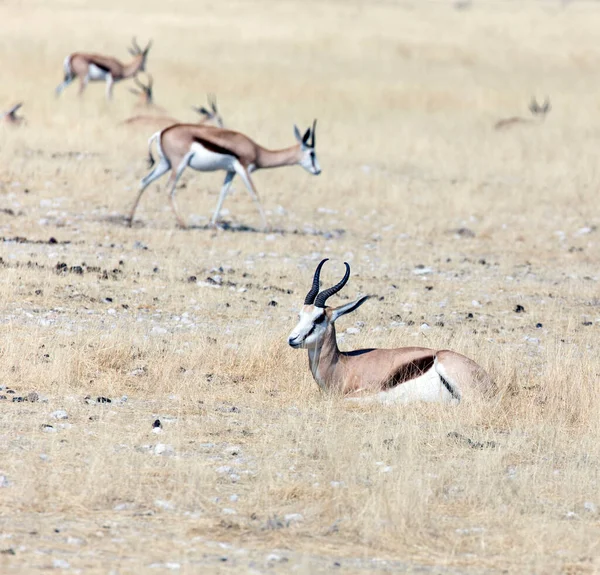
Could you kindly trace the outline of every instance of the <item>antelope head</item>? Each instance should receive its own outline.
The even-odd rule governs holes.
[[[350,276],[350,265],[345,262],[346,271],[344,276],[340,282],[332,287],[319,292],[321,268],[328,259],[324,259],[318,265],[315,271],[311,289],[307,294],[302,308],[299,314],[299,321],[288,337],[288,344],[294,348],[317,348],[321,346],[324,338],[330,328],[339,317],[354,311],[364,303],[370,296],[364,296],[350,303],[334,308],[325,305],[328,298],[341,290],[347,282]]]
[[[542,106],[539,105],[535,97],[533,97],[530,103],[529,108],[530,112],[534,115],[538,116],[545,117],[547,113],[551,110],[551,106],[550,101],[548,97],[546,97]]]
[[[135,83],[139,89],[129,88],[130,92],[140,97],[140,102],[148,106],[153,105],[153,80],[152,76],[148,73],[148,84],[146,85],[141,82],[136,75],[133,79]]]
[[[302,137],[299,130],[294,124],[294,135],[300,146],[300,151],[301,155],[298,163],[306,170],[314,175],[318,175],[321,173],[321,169],[317,160],[315,149],[315,139],[316,123],[316,118],[313,122],[312,128],[308,128]]]
[[[217,106],[216,97],[209,94],[208,98],[209,108],[208,110],[205,106],[197,107],[192,107],[192,110],[204,117],[203,118],[202,123],[207,123],[211,122],[215,125],[222,128],[224,127],[224,123],[222,117],[219,112]]]
[[[137,44],[135,36],[132,40],[132,46],[128,50],[132,56],[141,58],[141,62],[138,70],[144,72],[145,70],[146,61],[149,50],[152,44],[152,40],[150,40],[145,48],[143,49]]]

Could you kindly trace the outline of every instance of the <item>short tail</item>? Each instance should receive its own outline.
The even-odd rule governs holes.
[[[150,137],[148,141],[148,156],[147,160],[148,168],[152,168],[155,164],[155,160],[152,154],[152,143],[155,139],[157,142],[157,149],[158,153],[162,155],[162,152],[160,144],[160,137],[162,133],[162,130],[159,130]]]
[[[71,55],[68,55],[65,59],[63,63],[64,77],[64,81],[67,82],[73,79],[73,72],[71,68]]]

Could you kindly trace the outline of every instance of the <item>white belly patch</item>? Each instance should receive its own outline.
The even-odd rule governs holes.
[[[190,167],[198,171],[214,171],[219,170],[234,171],[234,165],[237,160],[235,156],[214,152],[207,149],[198,143],[194,143],[191,147],[193,154],[189,163]]]
[[[439,375],[433,365],[430,369],[418,377],[396,386],[388,391],[380,392],[370,396],[355,398],[348,398],[349,401],[368,403],[399,404],[409,403],[417,401],[437,403],[448,403],[455,404],[459,402],[450,392],[442,382]]]
[[[88,78],[92,81],[96,81],[105,80],[109,73],[101,68],[92,63],[90,63],[88,67]]]

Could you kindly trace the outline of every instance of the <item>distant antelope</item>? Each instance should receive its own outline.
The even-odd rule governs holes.
[[[23,103],[18,103],[7,111],[2,113],[0,117],[1,117],[3,121],[10,125],[17,126],[21,125],[25,123],[24,117],[16,115],[18,111],[23,105]]]
[[[139,72],[145,71],[147,56],[152,43],[151,39],[143,51],[133,37],[132,47],[128,49],[134,60],[125,65],[115,58],[103,55],[84,53],[72,53],[64,61],[64,80],[56,89],[57,97],[74,80],[79,77],[80,81],[79,96],[83,93],[89,81],[106,81],[106,98],[111,100],[113,84],[127,78],[134,76]]]
[[[138,100],[135,106],[137,108],[141,108],[154,111],[158,113],[165,114],[166,110],[161,107],[156,105],[153,98],[153,78],[151,74],[147,74],[148,80],[147,84],[142,83],[137,76],[133,76],[133,80],[137,87],[138,88],[129,88],[130,92],[138,97]]]
[[[447,403],[458,403],[463,397],[490,392],[494,387],[487,373],[472,360],[454,351],[412,347],[392,349],[367,349],[342,352],[337,347],[335,323],[341,316],[354,311],[370,297],[364,296],[354,301],[335,308],[326,306],[327,299],[342,289],[350,278],[350,266],[345,262],[346,272],[339,284],[319,292],[320,269],[328,259],[323,259],[315,270],[312,286],[306,297],[299,315],[299,322],[288,337],[290,347],[308,349],[309,364],[313,377],[322,390],[338,393],[347,397],[358,396],[361,400],[387,403],[419,401]]]
[[[148,142],[150,168],[155,164],[151,150],[152,142],[156,139],[159,158],[159,163],[141,182],[140,190],[130,213],[129,223],[131,227],[137,206],[145,189],[154,181],[174,167],[168,181],[170,203],[180,226],[185,229],[186,225],[179,213],[175,202],[176,184],[187,166],[195,170],[208,172],[224,170],[226,174],[211,224],[216,224],[224,200],[236,174],[240,176],[252,198],[256,203],[262,220],[263,228],[267,227],[265,215],[250,175],[254,170],[299,164],[310,173],[317,175],[321,172],[315,153],[316,119],[311,127],[301,136],[298,128],[294,125],[294,132],[297,142],[293,147],[277,150],[267,150],[243,134],[226,129],[188,124],[178,124],[153,134]]]
[[[143,115],[137,115],[122,122],[122,125],[131,126],[152,126],[156,129],[161,130],[169,126],[180,123],[177,119],[167,116]],[[199,107],[192,107],[192,110],[201,115],[202,117],[198,122],[199,125],[211,125],[219,127],[224,127],[223,119],[218,110],[215,96],[209,96],[209,104],[212,110],[209,110],[203,106]]]
[[[533,118],[525,118],[516,116],[499,120],[494,126],[494,130],[501,130],[506,129],[518,124],[526,124],[541,123],[551,109],[550,98],[546,98],[542,107],[538,104],[535,98],[532,98],[529,107],[529,109],[533,116]]]

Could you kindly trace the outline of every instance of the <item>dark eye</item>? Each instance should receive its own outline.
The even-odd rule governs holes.
[[[313,323],[315,324],[319,324],[323,322],[325,320],[325,316],[323,313],[322,315],[315,319]]]

